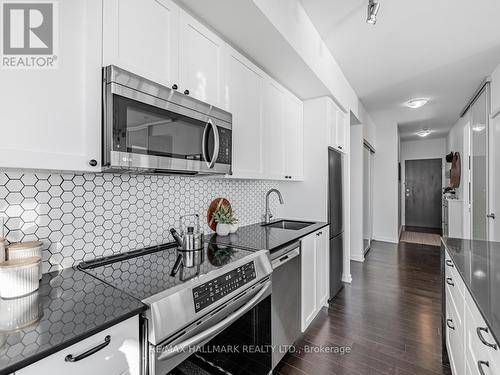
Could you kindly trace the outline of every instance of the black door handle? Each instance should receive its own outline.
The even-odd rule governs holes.
[[[488,333],[489,331],[487,327],[478,327],[476,330],[478,336],[480,340],[483,344],[496,350],[498,349],[497,345],[496,344],[492,344],[486,341],[482,335],[482,332],[484,332]]]
[[[483,368],[482,369],[483,365],[484,365],[488,367],[489,367],[489,362],[487,361],[479,361],[477,362],[478,364],[478,369],[481,375],[485,375]]]
[[[452,278],[448,277],[450,278],[446,278],[446,283],[451,286],[454,286],[454,284],[452,280]]]
[[[185,95],[189,95],[190,91],[189,93],[189,90],[186,89],[184,92]]]
[[[109,345],[111,341],[111,336],[107,335],[104,340],[104,342],[89,350],[75,357],[74,356],[70,354],[65,357],[65,361],[68,362],[76,362],[86,358],[94,354],[103,349]]]
[[[178,85],[177,84],[173,84],[172,88],[173,90],[177,90],[178,89]]]
[[[447,327],[453,330],[455,330],[455,326],[451,325],[453,323],[452,319],[447,319],[446,321],[446,325],[449,326]]]
[[[454,267],[454,265],[451,260],[446,260],[446,264],[450,267]]]

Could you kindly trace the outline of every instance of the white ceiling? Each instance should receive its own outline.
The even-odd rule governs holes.
[[[500,62],[500,0],[412,0],[379,0],[381,5],[377,24],[373,26],[365,23],[368,0],[301,0],[304,7],[351,84],[375,122],[393,122],[399,125],[402,139],[419,139],[414,133],[427,126],[434,132],[428,138],[443,137],[458,118],[460,112],[484,78],[489,75]],[[416,110],[405,107],[401,104],[414,97],[428,97],[432,100],[425,106]]]

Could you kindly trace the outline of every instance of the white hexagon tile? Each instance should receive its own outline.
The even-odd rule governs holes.
[[[261,221],[265,208],[265,193],[277,184],[271,181],[242,180],[118,174],[59,174],[12,172],[0,172],[0,215],[4,220],[4,232],[9,242],[29,241],[37,239],[43,241],[43,273],[77,265],[84,260],[142,248],[172,241],[169,230],[172,226],[177,226],[180,214],[199,213],[206,234],[210,231],[206,221],[206,211],[211,201],[218,197],[226,197],[232,204],[241,226]]]

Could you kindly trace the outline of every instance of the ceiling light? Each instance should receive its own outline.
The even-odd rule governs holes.
[[[368,9],[368,13],[367,17],[366,22],[370,24],[375,25],[377,21],[377,14],[379,10],[380,6],[380,3],[376,2],[373,0],[369,0]]]
[[[430,133],[431,135],[431,130],[429,128],[425,128],[420,131],[416,133],[417,135],[421,137],[425,137],[429,135]]]
[[[415,98],[417,99],[412,99],[403,104],[410,108],[415,109],[419,108],[423,106],[428,103],[429,99],[427,98]]]

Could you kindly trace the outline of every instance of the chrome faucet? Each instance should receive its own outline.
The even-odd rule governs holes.
[[[264,217],[264,220],[266,224],[270,223],[270,221],[273,216],[270,211],[269,206],[269,198],[271,194],[271,193],[275,192],[278,196],[280,204],[284,204],[284,201],[282,196],[279,190],[278,190],[274,188],[272,189],[270,189],[266,194],[266,209]]]

